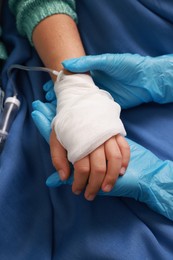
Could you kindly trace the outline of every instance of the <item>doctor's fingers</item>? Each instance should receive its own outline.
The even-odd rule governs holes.
[[[60,143],[57,139],[54,129],[53,129],[50,136],[50,150],[51,152],[52,162],[55,168],[59,174],[61,179],[61,180],[65,180],[69,177],[70,173],[70,166],[67,157],[67,153],[63,146]]]
[[[43,90],[46,92],[50,91],[48,90],[53,90],[54,86],[54,82],[51,80],[47,81],[43,86]]]
[[[43,85],[43,90],[46,92],[45,97],[47,101],[52,102],[56,104],[56,96],[54,90],[54,82],[51,80],[47,82]]]

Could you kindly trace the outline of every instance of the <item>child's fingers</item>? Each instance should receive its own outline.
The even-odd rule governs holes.
[[[90,172],[90,167],[89,156],[87,156],[82,159],[74,163],[74,181],[72,186],[72,190],[76,195],[80,194],[85,187],[87,183]]]
[[[59,142],[56,137],[55,131],[53,129],[50,136],[50,148],[51,152],[52,162],[55,168],[58,172],[60,176],[61,180],[65,180],[69,177],[70,173],[70,166],[67,157],[66,151],[63,147]]]
[[[74,180],[72,188],[73,192],[78,195],[86,187],[85,193],[84,195],[87,200],[93,200],[102,186],[102,191],[108,192],[112,189],[119,175],[124,173],[126,169],[129,161],[130,155],[130,151],[129,146],[124,137],[119,135],[111,138],[99,147],[88,156],[76,162],[74,165],[75,172],[74,173]]]
[[[127,142],[124,137],[119,134],[115,136],[115,138],[121,152],[122,158],[122,164],[120,172],[120,175],[123,175],[125,172],[127,168],[130,158],[130,147],[128,143]]]
[[[106,173],[106,162],[104,149],[104,145],[102,145],[99,147],[94,151],[90,154],[90,168],[91,166],[90,174],[88,182],[88,184],[85,191],[85,195],[84,195],[86,199],[91,201],[92,200],[94,199],[97,193],[100,189],[104,178]]]
[[[104,192],[108,192],[111,191],[111,190],[115,184],[116,181],[119,175],[121,167],[122,167],[122,157],[121,152],[116,142],[115,137],[111,137],[106,143],[105,141],[105,151],[107,162],[107,170],[105,178],[102,185],[102,189]]]

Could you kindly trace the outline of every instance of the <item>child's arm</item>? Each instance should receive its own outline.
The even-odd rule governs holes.
[[[33,39],[34,45],[45,66],[57,70],[61,70],[64,68],[61,64],[62,61],[71,57],[77,57],[84,56],[85,52],[83,47],[81,41],[76,25],[72,18],[70,16],[62,14],[55,14],[45,19],[39,23],[36,27],[33,32]]]
[[[75,170],[73,187],[72,188],[74,193],[79,194],[87,185],[85,192],[85,197],[89,200],[93,199],[101,186],[104,191],[109,191],[113,186],[121,171],[123,171],[127,166],[130,153],[128,144],[122,136],[118,135],[113,137],[106,142],[89,155],[75,163],[74,166]],[[58,14],[47,18],[38,24],[33,33],[33,40],[35,47],[44,63],[48,67],[58,70],[63,69],[61,62],[65,59],[83,56],[85,53],[80,38],[75,22],[68,16]],[[59,172],[62,179],[68,179],[70,171],[65,149],[64,149],[56,138],[54,130],[52,132],[50,142],[52,161],[57,171]]]

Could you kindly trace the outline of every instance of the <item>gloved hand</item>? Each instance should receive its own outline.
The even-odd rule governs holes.
[[[144,103],[151,102],[164,103],[173,102],[173,55],[165,55],[157,57],[141,56],[137,54],[126,54],[106,54],[91,56],[87,56],[79,58],[66,60],[63,62],[63,66],[68,70],[74,72],[82,72],[91,71],[91,74],[96,84],[100,87],[108,91],[113,97],[116,102],[123,108],[129,108]]]
[[[172,190],[173,176],[172,172],[173,166],[173,162],[169,161],[163,161],[159,159],[152,153],[148,150],[134,142],[128,139],[127,140],[130,146],[131,152],[131,157],[129,165],[126,171],[126,174],[119,178],[116,183],[112,191],[108,193],[105,193],[101,191],[98,194],[108,196],[113,196],[130,197],[145,203],[153,210],[159,213],[172,220],[173,220],[173,188]],[[33,104],[33,108],[32,117],[42,136],[48,141],[51,128],[51,122],[55,114],[56,109],[55,105],[50,104],[46,103],[45,104],[40,101],[34,101]],[[63,184],[72,184],[73,180],[73,168],[71,172],[71,177],[66,181],[61,181],[57,173],[52,174],[47,180],[46,184],[50,187],[57,187]]]

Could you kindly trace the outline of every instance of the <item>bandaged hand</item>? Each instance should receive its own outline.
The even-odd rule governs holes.
[[[62,74],[57,79],[54,88],[58,102],[57,109],[57,114],[54,119],[52,124],[54,128],[57,138],[67,151],[68,160],[74,164],[74,163],[92,152],[110,138],[118,134],[125,135],[126,133],[123,125],[120,119],[120,106],[116,103],[108,92],[99,89],[94,83],[92,79],[89,75],[83,74],[66,75]]]
[[[130,108],[141,104],[150,102],[165,103],[173,102],[173,78],[172,74],[173,68],[173,55],[165,55],[156,57],[144,56],[126,53],[124,54],[107,54],[88,56],[67,60],[63,62],[63,66],[70,71],[79,73],[83,72],[90,71],[93,78],[97,85],[105,90],[109,91],[117,103],[123,108]]]
[[[51,134],[50,143],[52,159],[54,166],[59,173],[62,180],[68,179],[70,173],[68,160],[73,163],[75,171],[72,189],[75,194],[80,194],[82,190],[86,187],[85,196],[88,200],[93,200],[100,188],[107,192],[112,189],[119,175],[124,173],[127,167],[130,155],[128,143],[124,140],[125,130],[119,117],[120,111],[119,105],[115,103],[109,93],[98,89],[93,82],[89,75],[78,75],[64,76],[63,74],[55,84],[55,90],[58,102],[57,109],[57,114],[52,122],[53,130]]]

